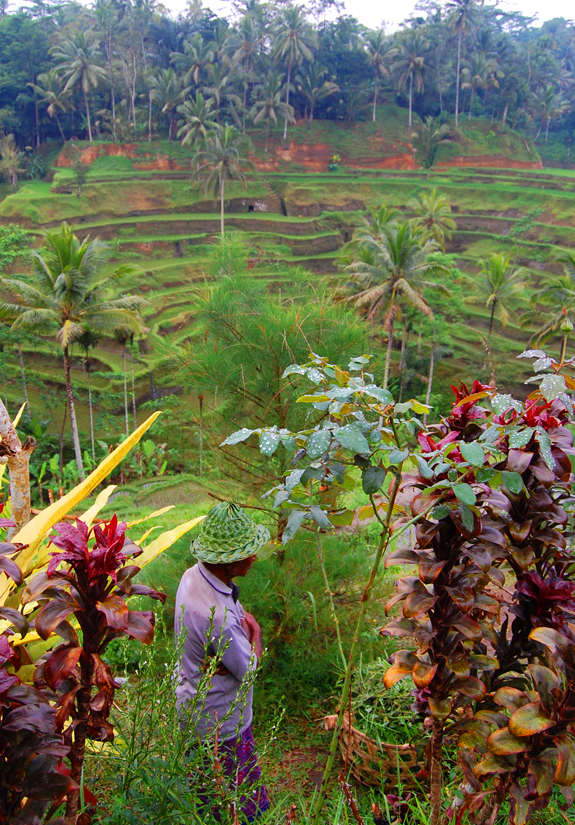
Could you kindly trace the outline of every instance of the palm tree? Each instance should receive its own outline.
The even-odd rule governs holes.
[[[85,327],[81,335],[77,337],[77,342],[84,353],[83,366],[86,377],[88,388],[88,397],[89,417],[91,450],[92,460],[94,467],[96,463],[95,450],[94,423],[93,418],[93,406],[90,373],[90,351],[96,348],[100,340],[100,336],[88,327]]]
[[[37,83],[27,83],[36,93],[39,97],[39,102],[47,104],[47,112],[50,118],[55,118],[63,141],[65,142],[66,140],[58,114],[58,110],[63,113],[67,110],[69,105],[70,91],[64,88],[57,70],[52,69],[37,76]]]
[[[560,116],[570,109],[570,104],[562,96],[561,92],[556,93],[555,88],[553,84],[547,84],[542,90],[537,93],[536,98],[537,107],[541,116],[541,120],[535,140],[539,138],[544,123],[546,124],[545,141],[548,140],[549,127],[551,120]]]
[[[279,73],[274,69],[265,75],[265,81],[254,88],[254,96],[257,98],[250,112],[254,125],[259,125],[262,121],[266,123],[265,153],[268,151],[269,134],[271,121],[277,126],[278,117],[283,117],[291,122],[294,120],[293,107],[282,101],[283,81],[284,75]]]
[[[427,116],[418,131],[412,134],[412,138],[415,150],[422,156],[422,162],[425,168],[431,168],[434,163],[438,147],[443,144],[451,141],[451,130],[447,124],[438,124],[435,118]]]
[[[461,70],[461,51],[463,34],[467,31],[474,20],[477,12],[477,8],[475,0],[448,0],[447,7],[451,12],[450,28],[457,34],[458,41],[457,54],[456,83],[455,122],[457,128],[459,121],[460,78]]]
[[[438,243],[442,250],[445,251],[445,239],[451,239],[452,233],[456,228],[456,224],[451,215],[451,207],[445,196],[440,194],[434,188],[427,192],[422,192],[418,197],[411,200],[409,205],[415,212],[414,224],[419,227]]]
[[[77,466],[80,476],[84,477],[84,470],[74,403],[71,373],[71,348],[83,335],[86,327],[99,334],[112,334],[119,328],[141,332],[145,329],[140,310],[147,303],[143,298],[127,295],[116,299],[107,297],[107,289],[111,282],[133,272],[133,267],[123,265],[107,276],[103,274],[103,268],[109,257],[111,247],[97,238],[91,241],[87,237],[81,242],[64,222],[59,230],[46,233],[43,249],[33,252],[33,268],[32,279],[28,281],[4,277],[0,282],[10,299],[0,303],[0,317],[11,321],[14,329],[25,328],[37,333],[54,333],[62,349],[67,397]]]
[[[176,74],[173,68],[167,69],[159,69],[156,74],[150,76],[148,82],[151,89],[153,98],[161,108],[161,112],[166,115],[168,122],[168,140],[171,141],[174,135],[177,123],[175,113],[179,103],[185,94],[186,90],[182,88],[181,80]]]
[[[215,45],[211,42],[206,43],[200,32],[196,32],[191,38],[183,40],[183,52],[171,52],[171,61],[179,72],[185,72],[183,80],[184,85],[189,86],[192,82],[198,87],[200,80],[207,68],[215,60]]]
[[[242,66],[243,77],[242,133],[246,132],[247,100],[249,88],[254,82],[254,64],[264,45],[264,36],[261,28],[254,17],[246,14],[240,21],[238,31],[230,35],[227,42],[227,47],[231,57],[232,67]]]
[[[424,89],[423,73],[427,68],[423,53],[428,48],[428,44],[417,31],[410,33],[400,41],[400,46],[395,54],[394,67],[397,77],[398,91],[403,92],[405,85],[409,86],[408,96],[409,100],[409,113],[408,126],[412,128],[412,112],[413,90],[414,83],[416,92],[421,93]]]
[[[192,164],[197,167],[192,179],[199,182],[205,192],[219,192],[220,201],[221,235],[224,236],[224,207],[226,187],[230,181],[238,181],[246,185],[245,167],[255,169],[254,164],[246,158],[244,153],[250,148],[249,139],[234,127],[226,125],[221,130],[210,135],[205,142],[204,148],[194,155]]]
[[[531,311],[525,314],[522,320],[524,327],[543,317],[543,322],[539,327],[533,338],[538,343],[549,338],[558,332],[562,323],[568,318],[572,323],[575,319],[575,253],[568,251],[564,251],[554,256],[554,260],[563,265],[564,275],[557,277],[547,277],[538,293],[533,298]]]
[[[116,129],[116,114],[115,93],[112,58],[113,56],[113,34],[118,24],[119,18],[119,12],[112,0],[96,0],[94,7],[94,12],[97,29],[102,36],[105,44],[106,59],[108,66],[108,81],[110,85],[112,123],[112,132],[114,140],[117,140]]]
[[[481,51],[473,54],[470,63],[462,71],[462,75],[465,79],[461,84],[461,88],[469,88],[471,91],[468,119],[471,119],[474,99],[477,90],[482,89],[499,88],[499,81],[497,75],[497,64],[494,58],[487,58],[483,51]]]
[[[369,61],[374,71],[374,89],[373,100],[372,121],[376,122],[376,111],[379,88],[380,78],[389,76],[389,62],[396,55],[396,50],[392,45],[383,28],[378,30],[368,32],[365,38],[365,46]]]
[[[427,279],[437,274],[448,274],[447,268],[430,259],[430,254],[438,249],[437,242],[426,236],[408,220],[397,224],[394,220],[383,232],[382,236],[365,236],[361,246],[361,253],[347,268],[351,275],[351,282],[356,291],[347,299],[365,312],[368,320],[372,322],[379,315],[383,316],[383,326],[389,335],[383,384],[387,387],[393,343],[393,329],[396,318],[401,315],[401,303],[411,306],[429,317],[433,317],[433,313],[421,290],[427,287],[438,288],[438,284]]]
[[[90,91],[97,88],[100,81],[106,77],[105,70],[97,64],[98,46],[90,30],[81,31],[74,29],[55,47],[49,51],[59,63],[56,68],[65,82],[64,90],[68,91],[77,85],[81,87],[84,99],[87,122],[89,141],[92,142],[92,134],[90,112],[88,97]]]
[[[305,61],[313,61],[313,52],[317,44],[315,32],[305,17],[302,6],[288,6],[281,15],[275,31],[275,38],[273,50],[274,57],[286,67],[287,77],[285,89],[286,96],[285,102],[288,106],[291,86],[291,74],[294,66],[299,66]],[[285,117],[283,139],[287,138],[288,117]]]
[[[181,117],[178,123],[179,128],[177,134],[183,145],[195,146],[200,139],[205,140],[211,131],[215,131],[218,127],[215,117],[213,99],[206,100],[199,90],[194,98],[190,98],[176,108]]]
[[[240,97],[231,90],[231,76],[227,70],[219,63],[209,65],[207,70],[208,76],[208,81],[202,88],[202,92],[208,97],[213,98],[215,105],[216,118],[219,119],[219,113],[223,105],[227,103],[227,110],[231,115],[236,125],[241,127],[241,121],[237,113],[237,109],[241,109],[242,103]]]
[[[309,114],[308,116],[310,124],[313,120],[313,116],[316,103],[324,99],[340,90],[338,85],[331,81],[325,79],[328,70],[320,64],[315,62],[306,66],[306,71],[296,76],[296,83],[298,88],[309,102]]]
[[[479,293],[478,299],[485,302],[485,306],[491,309],[488,337],[490,340],[495,316],[505,328],[512,311],[512,305],[516,296],[525,286],[523,279],[526,271],[522,268],[514,268],[508,256],[502,253],[496,253],[491,256],[488,261],[484,262],[480,277],[476,284],[476,288]]]
[[[8,134],[0,138],[0,173],[4,175],[13,190],[16,191],[18,187],[18,177],[23,174],[25,170],[22,166],[23,154],[18,148],[12,134]]]

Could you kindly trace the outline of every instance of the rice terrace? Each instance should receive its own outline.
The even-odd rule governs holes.
[[[472,0],[431,0],[405,6],[403,23],[372,24],[373,8],[327,0],[305,4],[238,0],[213,9],[196,0],[174,8],[149,0],[33,0],[0,9],[0,825],[526,825],[575,823],[575,158],[575,26],[570,19]]]

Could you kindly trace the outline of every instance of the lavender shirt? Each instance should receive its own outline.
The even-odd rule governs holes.
[[[240,735],[252,722],[253,687],[240,690],[242,681],[258,665],[249,640],[241,624],[245,612],[239,601],[235,602],[232,597],[232,588],[222,582],[200,562],[183,574],[177,591],[175,610],[175,635],[177,641],[182,631],[182,616],[186,634],[183,646],[183,655],[177,672],[176,699],[178,707],[184,706],[195,698],[201,675],[201,665],[205,658],[206,642],[208,655],[215,655],[219,645],[227,644],[220,661],[229,671],[224,675],[214,674],[205,702],[191,714],[197,725],[196,732],[201,738],[226,715],[240,693],[241,700],[221,726],[218,740],[223,741]],[[213,610],[213,625],[210,640],[208,634]]]

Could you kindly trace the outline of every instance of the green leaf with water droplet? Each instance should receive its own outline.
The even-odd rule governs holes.
[[[318,458],[326,452],[331,442],[331,432],[325,429],[321,429],[313,433],[308,437],[306,447],[308,455],[312,460]]]
[[[281,438],[278,432],[268,431],[264,431],[260,436],[259,444],[260,450],[264,455],[269,456],[273,455],[280,443]]]
[[[509,437],[509,447],[512,449],[519,449],[527,445],[531,439],[534,431],[533,427],[527,427],[511,434]]]

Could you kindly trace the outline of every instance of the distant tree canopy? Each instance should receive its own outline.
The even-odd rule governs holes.
[[[164,133],[174,137],[178,129],[178,116],[203,99],[217,124],[233,124],[245,131],[266,105],[266,78],[273,73],[277,80],[278,114],[286,128],[295,117],[349,121],[375,119],[379,102],[394,102],[423,118],[456,119],[479,115],[509,125],[544,143],[555,135],[569,145],[575,122],[575,25],[561,18],[536,26],[532,18],[473,0],[425,0],[397,32],[371,31],[345,13],[329,21],[322,20],[325,3],[269,5],[252,0],[229,20],[220,18],[199,2],[190,3],[187,12],[171,18],[161,4],[98,0],[89,8],[75,2],[37,3],[0,16],[0,133],[13,134],[19,149],[35,148],[48,139],[91,138],[136,139]],[[317,81],[312,65],[321,66],[321,79],[334,91],[311,100],[306,91]],[[255,125],[265,129],[268,124],[261,115]]]

